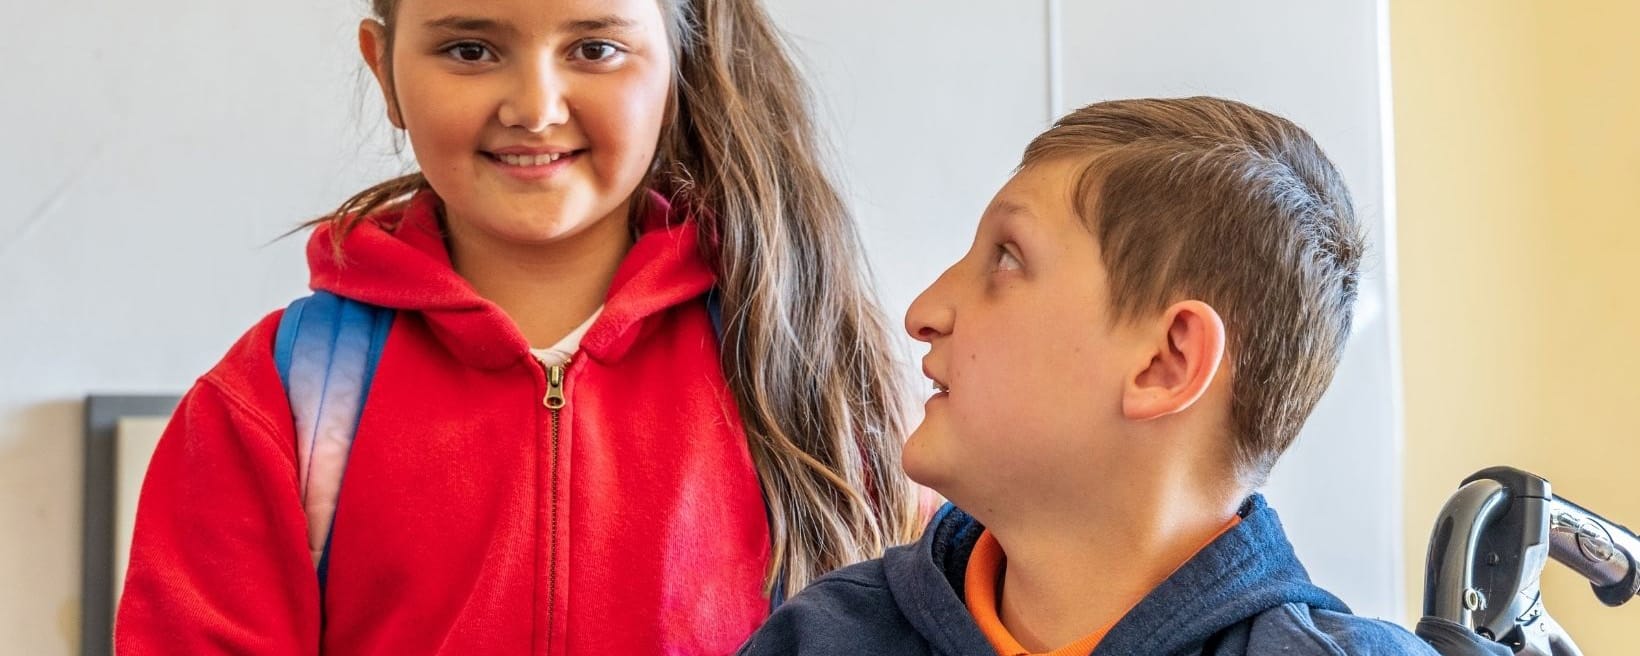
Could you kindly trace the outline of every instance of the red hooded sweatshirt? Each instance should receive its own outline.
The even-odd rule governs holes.
[[[760,589],[769,557],[768,520],[735,403],[720,370],[718,341],[701,297],[715,282],[700,254],[694,224],[674,217],[658,197],[637,241],[615,274],[605,305],[565,372],[562,409],[545,408],[548,377],[513,322],[454,272],[440,234],[437,196],[424,191],[398,214],[362,224],[345,240],[346,265],[335,264],[328,228],[315,232],[308,247],[313,287],[398,311],[363,411],[334,518],[326,597],[321,601],[298,490],[294,421],[272,357],[279,312],[261,321],[186,395],[155,452],[140,498],[129,570],[114,633],[118,654],[724,654],[732,651],[764,620],[769,606]]]

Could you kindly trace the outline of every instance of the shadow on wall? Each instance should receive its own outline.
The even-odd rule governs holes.
[[[73,654],[79,652],[83,479],[83,401],[62,399],[25,406],[22,410],[0,418],[0,526],[6,527],[0,538],[0,616],[11,618],[14,632],[5,639],[7,648],[30,654]]]

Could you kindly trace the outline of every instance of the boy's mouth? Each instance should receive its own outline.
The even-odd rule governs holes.
[[[933,375],[926,363],[923,366],[923,375],[931,381],[934,390],[941,394],[949,393],[949,386]]]

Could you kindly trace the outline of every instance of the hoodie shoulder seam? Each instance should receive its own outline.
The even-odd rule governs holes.
[[[1310,614],[1306,612],[1300,612],[1299,604],[1294,601],[1281,605],[1281,610],[1288,614],[1297,625],[1300,632],[1311,639],[1314,645],[1324,651],[1331,656],[1348,656],[1341,646],[1328,635],[1316,627]]]
[[[209,387],[228,405],[241,415],[252,422],[267,435],[276,435],[280,432],[275,428],[273,423],[255,404],[248,401],[227,385],[220,381],[215,380],[214,371],[199,379],[200,384]]]

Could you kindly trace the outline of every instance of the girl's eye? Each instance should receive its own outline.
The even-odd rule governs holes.
[[[995,271],[1014,271],[1022,268],[1022,264],[1006,247],[998,246],[998,253]]]
[[[618,47],[611,43],[603,41],[586,41],[576,46],[573,58],[596,63],[609,63],[619,58],[622,52]]]
[[[493,52],[485,45],[474,42],[462,42],[450,46],[444,49],[445,53],[458,61],[466,63],[479,63],[497,60]]]

